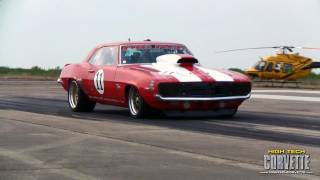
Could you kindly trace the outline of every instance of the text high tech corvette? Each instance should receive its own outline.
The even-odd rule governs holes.
[[[68,99],[70,107],[74,111],[84,111],[88,112],[93,110],[96,103],[115,105],[129,108],[130,113],[134,118],[143,117],[151,112],[174,111],[223,111],[222,115],[231,117],[236,113],[239,105],[246,99],[250,97],[251,89],[251,83],[248,77],[240,73],[224,70],[214,70],[208,69],[200,65],[198,61],[186,47],[181,44],[146,41],[140,42],[128,42],[104,44],[95,48],[81,64],[66,64],[62,71],[58,82],[62,84],[63,88],[68,91]]]

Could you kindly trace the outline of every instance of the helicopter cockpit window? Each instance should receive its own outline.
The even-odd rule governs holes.
[[[266,71],[271,72],[273,71],[273,64],[274,63],[270,62],[267,67]]]
[[[275,72],[280,72],[281,70],[281,63],[276,63],[275,66]]]
[[[261,61],[257,63],[255,67],[258,71],[263,71],[265,67],[266,63],[265,61]]]
[[[293,65],[291,64],[284,64],[284,67],[283,72],[286,73],[291,73],[293,70]]]

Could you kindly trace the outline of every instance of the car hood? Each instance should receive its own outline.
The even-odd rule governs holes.
[[[206,82],[219,81],[224,82],[245,81],[249,81],[249,78],[245,75],[235,72],[227,70],[210,69],[204,67],[199,64],[197,59],[192,56],[188,55],[165,55],[157,57],[157,63],[147,64],[136,64],[129,69],[132,69],[149,73],[158,79],[174,79],[179,82]]]

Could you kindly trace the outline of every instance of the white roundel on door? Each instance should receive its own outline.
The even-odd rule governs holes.
[[[94,78],[94,85],[99,94],[103,94],[104,92],[104,73],[103,69],[101,69],[97,71]]]

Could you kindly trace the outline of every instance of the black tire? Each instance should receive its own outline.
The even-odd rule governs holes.
[[[135,87],[130,87],[128,94],[128,104],[129,110],[131,117],[136,118],[143,118],[148,116],[152,110],[146,103],[140,95],[138,91]]]
[[[90,100],[88,97],[80,87],[76,80],[74,80],[70,82],[68,90],[68,98],[69,106],[73,112],[92,112],[95,107],[96,103]]]

